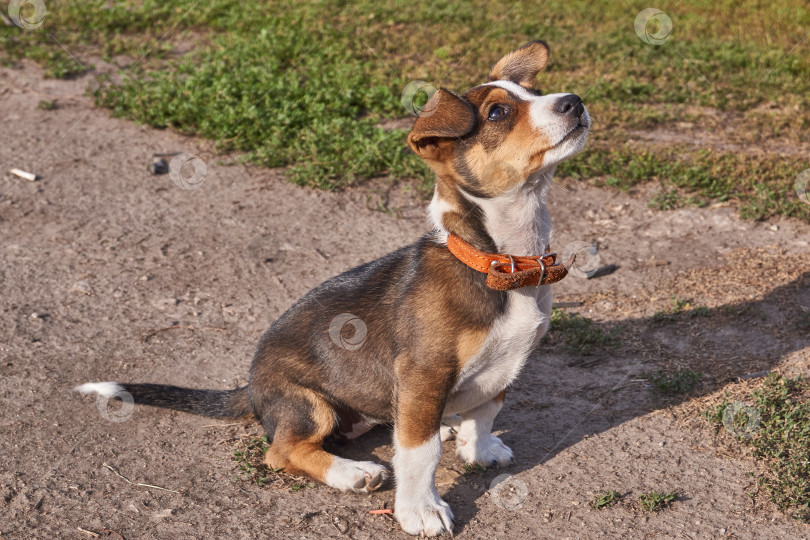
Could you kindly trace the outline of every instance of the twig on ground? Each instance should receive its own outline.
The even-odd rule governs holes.
[[[13,168],[8,171],[12,174],[18,177],[26,180],[30,182],[34,182],[37,178],[36,174],[21,170],[22,169]]]
[[[133,482],[119,472],[112,466],[106,463],[102,465],[110,470],[116,475],[124,480],[131,485],[150,488],[166,491],[174,493],[180,494],[181,492],[167,488],[148,484],[142,483]]]
[[[144,342],[148,342],[149,339],[162,332],[174,329],[180,329],[195,330],[196,328],[192,326],[184,325],[174,325],[167,327],[158,329],[153,331],[148,334],[143,338]]]
[[[84,529],[81,527],[77,527],[77,530],[91,536],[97,539],[100,535],[99,534],[89,530]]]

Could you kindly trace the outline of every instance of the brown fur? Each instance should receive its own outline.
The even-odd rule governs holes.
[[[506,55],[496,63],[489,76],[489,81],[508,80],[517,83],[527,88],[532,88],[537,74],[544,69],[547,64],[549,55],[548,47],[543,41],[533,41]]]

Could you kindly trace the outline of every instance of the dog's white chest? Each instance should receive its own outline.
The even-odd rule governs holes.
[[[495,396],[515,379],[524,365],[527,358],[548,327],[551,308],[552,293],[549,286],[531,287],[509,291],[505,312],[494,323],[482,348],[463,368],[446,409],[446,414],[453,414],[467,410]]]

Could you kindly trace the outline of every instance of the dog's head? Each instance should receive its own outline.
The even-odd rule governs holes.
[[[461,97],[445,89],[437,90],[426,105],[408,138],[411,149],[431,166],[437,176],[439,189],[448,189],[452,183],[475,197],[493,198],[512,190],[541,170],[552,170],[558,163],[580,151],[585,145],[590,119],[581,99],[573,94],[542,94],[533,88],[535,77],[548,63],[548,47],[542,41],[534,41],[508,54],[496,63],[489,76],[489,82],[475,87]]]

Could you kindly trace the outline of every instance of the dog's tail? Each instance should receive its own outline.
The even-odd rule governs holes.
[[[124,402],[166,408],[214,418],[236,418],[253,414],[253,409],[250,403],[247,386],[231,390],[204,390],[183,388],[169,385],[109,382],[100,382],[96,383],[86,383],[74,389],[84,394],[95,393],[110,399],[117,398]]]

